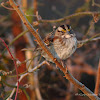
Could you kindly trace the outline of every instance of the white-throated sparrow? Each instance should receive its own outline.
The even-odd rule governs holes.
[[[57,58],[59,60],[65,60],[72,55],[75,51],[77,47],[77,40],[75,34],[71,28],[71,26],[67,25],[62,25],[58,27],[53,34],[47,36],[44,40],[45,43],[49,49],[52,54],[53,54],[54,58]],[[42,50],[41,51],[41,55],[48,61],[53,62],[46,53]]]

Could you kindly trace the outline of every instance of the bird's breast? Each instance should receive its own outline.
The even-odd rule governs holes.
[[[77,47],[77,41],[76,37],[70,37],[72,38],[65,39],[62,41],[58,39],[54,41],[54,48],[57,55],[60,59],[64,60],[71,56],[75,51]]]

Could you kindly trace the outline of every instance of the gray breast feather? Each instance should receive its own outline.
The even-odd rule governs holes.
[[[77,41],[76,37],[73,37],[65,40],[66,45],[61,46],[63,45],[58,41],[60,40],[56,40],[54,43],[54,48],[56,52],[58,57],[63,60],[64,60],[69,57],[75,52],[77,45]]]
[[[68,39],[65,39],[65,42],[64,40],[62,44],[61,40],[60,42],[59,39],[55,40],[52,46],[49,46],[49,48],[50,52],[54,55],[53,56],[59,60],[59,59],[64,60],[71,56],[75,51],[77,47],[77,41],[76,37],[72,37]],[[43,51],[41,52],[43,53],[41,53],[44,58],[49,61],[52,62],[52,61],[47,54]],[[61,45],[64,44],[66,45]]]

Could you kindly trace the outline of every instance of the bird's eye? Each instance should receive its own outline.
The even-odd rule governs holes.
[[[59,32],[62,32],[58,30],[56,30]]]

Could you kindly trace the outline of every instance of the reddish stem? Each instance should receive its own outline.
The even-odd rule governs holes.
[[[18,73],[16,62],[14,59],[14,58],[9,49],[7,45],[3,39],[1,37],[0,39],[4,44],[8,51],[14,63],[16,71],[17,77],[17,83],[18,81],[17,88],[15,98],[15,100],[17,99],[18,90],[19,86],[19,82]]]

